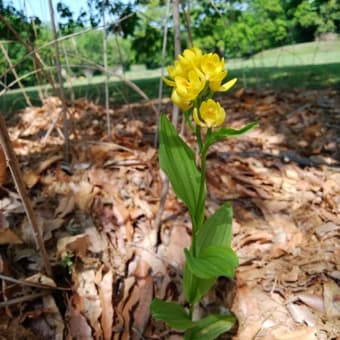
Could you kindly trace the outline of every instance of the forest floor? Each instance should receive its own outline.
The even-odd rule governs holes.
[[[61,105],[58,99],[51,97],[40,107],[28,108],[19,112],[8,122],[10,135],[22,169],[39,225],[43,233],[54,275],[51,279],[44,275],[43,264],[21,202],[9,175],[0,190],[0,266],[1,294],[0,339],[7,339],[159,339],[182,339],[181,334],[150,318],[149,305],[153,297],[183,302],[181,279],[184,258],[182,249],[190,245],[191,227],[187,211],[170,190],[159,228],[155,226],[162,186],[156,149],[153,144],[157,121],[151,105],[158,106],[155,101],[124,105],[111,109],[112,141],[106,138],[105,109],[83,99],[68,106],[72,121],[72,166],[65,171],[63,164],[63,145]],[[230,201],[233,207],[233,246],[241,261],[234,281],[221,278],[203,301],[197,312],[203,314],[227,308],[236,315],[239,324],[223,338],[281,340],[339,339],[340,319],[340,148],[340,92],[335,90],[281,91],[264,91],[240,90],[233,95],[227,95],[221,98],[228,117],[226,124],[238,128],[248,122],[257,121],[260,126],[245,136],[216,144],[208,155],[208,199],[206,214],[211,215],[223,201]],[[163,112],[171,112],[170,102],[163,101]],[[185,141],[194,144],[194,138],[185,130]],[[56,120],[56,127],[48,133]]]

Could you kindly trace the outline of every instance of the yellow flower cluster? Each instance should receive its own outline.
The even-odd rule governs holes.
[[[236,78],[222,84],[223,79],[227,76],[227,72],[224,68],[224,59],[219,57],[216,53],[203,54],[200,49],[194,47],[186,50],[178,57],[173,66],[168,66],[168,73],[170,79],[164,78],[165,83],[174,88],[171,96],[172,101],[182,109],[186,111],[192,108],[199,98],[202,101],[199,108],[195,107],[193,113],[196,124],[206,127],[215,127],[221,125],[225,118],[225,113],[222,107],[217,103],[211,99],[203,102],[202,94],[210,93],[209,98],[215,92],[224,92],[231,88],[236,82]]]

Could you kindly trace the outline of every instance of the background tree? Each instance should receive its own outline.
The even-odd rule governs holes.
[[[41,27],[41,23],[40,19],[36,17],[28,18],[23,12],[18,10],[10,4],[5,5],[3,0],[0,0],[0,15],[1,19],[0,24],[0,38],[4,44],[4,46],[7,50],[8,57],[12,60],[12,64],[16,66],[16,70],[19,76],[22,77],[26,74],[31,74],[28,76],[23,78],[22,81],[24,85],[30,85],[34,83],[35,77],[31,73],[35,68],[35,66],[32,58],[27,56],[27,49],[18,38],[19,38],[33,48],[37,37],[40,33]],[[9,69],[4,55],[0,53],[0,78],[1,82],[7,85],[11,83],[15,78],[13,72]],[[10,29],[8,25],[15,29],[15,33]],[[14,85],[15,88],[18,85]]]

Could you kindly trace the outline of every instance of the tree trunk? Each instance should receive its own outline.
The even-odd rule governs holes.
[[[190,0],[188,0],[186,1],[187,5],[187,9],[185,9],[185,4],[183,0],[182,3],[182,10],[184,14],[185,18],[186,27],[187,33],[187,41],[188,47],[192,47],[193,45],[192,33],[191,29],[190,14]]]

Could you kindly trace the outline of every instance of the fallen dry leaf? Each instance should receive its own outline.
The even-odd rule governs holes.
[[[94,331],[94,337],[98,338],[102,337],[102,331],[99,320],[102,314],[103,310],[101,306],[101,302],[95,282],[96,275],[96,271],[93,269],[85,269],[79,272],[73,270],[73,279],[75,283],[75,288],[78,295],[81,300],[81,305],[82,307],[81,312],[86,318],[89,322]]]
[[[82,305],[81,298],[74,294],[70,299],[67,307],[66,316],[67,324],[68,336],[73,339],[92,339],[92,331],[86,319],[86,317],[81,314],[82,309]]]
[[[87,234],[78,234],[80,235],[71,236],[67,236],[62,238],[58,240],[57,247],[57,256],[59,257],[63,257],[68,255],[73,254],[82,258],[85,258],[89,244],[89,238]]]
[[[101,303],[102,311],[100,320],[103,331],[103,336],[105,340],[110,340],[112,336],[113,322],[114,312],[112,302],[113,304],[112,294],[113,296],[113,274],[111,270],[103,275],[102,280],[98,283],[99,291],[99,296]]]
[[[338,285],[333,281],[329,281],[325,283],[324,282],[323,290],[324,304],[326,312],[327,317],[330,318],[339,318],[340,314],[340,289]]]
[[[117,106],[111,112],[113,141],[107,142],[105,123],[105,108],[83,99],[74,101],[68,108],[72,129],[72,175],[54,165],[63,153],[62,108],[60,99],[50,97],[40,107],[28,108],[16,114],[8,126],[14,147],[31,187],[29,192],[39,224],[44,232],[48,254],[60,285],[70,287],[72,293],[59,296],[60,305],[66,306],[66,313],[62,314],[67,338],[91,339],[109,337],[112,324],[112,339],[137,339],[179,338],[177,334],[150,318],[148,305],[153,296],[184,303],[182,287],[183,248],[189,246],[191,227],[187,210],[170,189],[158,230],[153,228],[163,184],[160,176],[157,151],[152,145],[156,128],[155,113],[149,108],[157,102],[133,103]],[[236,300],[228,287],[221,288],[220,281],[204,300],[205,307],[223,309],[232,305],[239,322],[237,340],[252,339],[291,339],[326,340],[338,337],[338,293],[334,284],[339,278],[339,250],[338,246],[340,202],[339,150],[337,146],[340,97],[337,90],[297,91],[250,90],[242,89],[234,96],[221,96],[221,105],[227,109],[226,126],[238,128],[251,121],[258,121],[259,127],[242,137],[217,143],[210,150],[207,163],[208,185],[207,216],[213,214],[222,202],[230,201],[234,209],[233,246],[240,258],[235,284]],[[14,191],[12,181],[7,181],[0,190],[1,224],[15,232],[22,225],[23,244],[2,245],[1,258],[6,275],[20,279],[41,273],[42,263],[19,197]],[[61,332],[62,323],[55,325],[60,331],[55,332],[49,325],[40,299],[11,306],[12,316],[0,323],[0,333],[10,338],[27,338],[34,330],[45,331],[52,336]],[[63,254],[73,258],[71,276],[59,264]],[[16,296],[28,296],[26,291],[37,288],[16,286]],[[183,137],[188,144],[194,144],[195,138],[187,128]],[[163,100],[164,112],[171,112],[170,100]],[[6,284],[5,296],[11,299],[13,291]],[[14,318],[22,311],[29,311],[23,318]]]
[[[10,244],[22,244],[23,242],[23,241],[15,232],[8,228],[1,228],[0,231],[0,243],[1,245]]]
[[[299,323],[306,324],[311,327],[312,327],[316,325],[316,319],[309,309],[306,306],[293,303],[288,303],[287,308],[292,316],[295,322]]]

